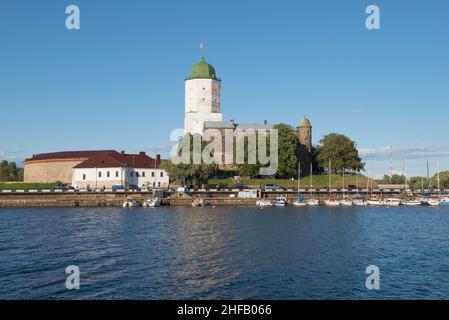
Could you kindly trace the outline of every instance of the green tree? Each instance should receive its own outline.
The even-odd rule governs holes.
[[[182,139],[179,145],[178,154],[180,157],[182,154],[182,141],[185,139],[189,139],[190,143],[190,164],[175,164],[170,160],[166,161],[163,165],[163,167],[168,173],[172,181],[176,180],[177,178],[180,183],[185,178],[186,185],[190,187],[194,187],[198,188],[207,183],[209,178],[211,178],[217,171],[217,164],[206,164],[202,162],[199,164],[193,164],[193,136],[187,133]],[[201,151],[205,151],[206,144],[205,142],[201,142]]]
[[[298,166],[298,150],[299,144],[297,136],[291,126],[282,123],[274,126],[274,129],[278,129],[278,170],[276,174],[276,178],[283,179],[288,179],[297,176],[298,172],[297,170]]]
[[[404,175],[400,175],[394,174],[392,177],[388,175],[383,175],[385,176],[381,179],[376,181],[377,183],[382,184],[404,184],[405,182],[405,177]]]
[[[0,181],[23,181],[23,170],[22,168],[18,168],[15,162],[9,162],[5,160],[3,160],[0,164]]]
[[[333,173],[343,173],[343,171],[348,171],[357,172],[363,170],[365,165],[359,156],[356,143],[346,136],[340,134],[332,133],[325,136],[320,140],[320,144],[317,149],[317,161],[319,166],[324,170],[328,170],[329,159],[331,160],[332,170]]]

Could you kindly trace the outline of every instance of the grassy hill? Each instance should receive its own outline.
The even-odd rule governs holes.
[[[242,179],[240,183],[253,187],[258,187],[267,184],[275,184],[285,188],[297,188],[297,180],[277,179]],[[316,175],[312,177],[312,183],[314,188],[324,188],[328,187],[329,181],[328,175]],[[233,179],[230,178],[226,179],[209,179],[209,185],[218,185],[224,187],[232,187],[234,184]],[[332,188],[343,188],[343,176],[334,174],[332,177]],[[345,186],[358,184],[356,175],[345,175]],[[367,188],[368,179],[367,176],[359,175],[358,180],[359,188]],[[310,177],[301,178],[300,185],[301,188],[308,188],[310,184]],[[377,184],[373,181],[374,188]]]

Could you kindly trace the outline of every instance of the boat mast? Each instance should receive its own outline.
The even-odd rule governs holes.
[[[309,187],[310,199],[312,196],[313,180],[313,163],[311,163],[310,168],[310,189]]]
[[[329,198],[331,198],[331,182],[332,184],[331,175],[331,160],[329,157]]]
[[[298,175],[297,190],[297,195],[299,196],[300,183],[301,171],[300,165],[300,161],[298,161]]]
[[[437,166],[437,172],[438,170],[437,177],[438,189],[440,192],[440,162],[438,159]]]

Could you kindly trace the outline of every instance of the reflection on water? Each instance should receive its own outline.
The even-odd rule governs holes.
[[[449,208],[273,208],[262,210],[255,207],[231,207],[203,208],[164,207],[148,209],[96,208],[0,209],[0,299],[296,299],[336,299],[449,298],[449,235]],[[65,287],[65,267],[72,264],[79,265],[81,272],[81,290],[68,292]],[[381,291],[368,291],[365,287],[365,268],[372,264],[379,266],[381,271]]]

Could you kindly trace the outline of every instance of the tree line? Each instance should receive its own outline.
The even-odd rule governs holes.
[[[23,168],[18,168],[15,162],[9,162],[5,160],[4,160],[0,162],[0,181],[6,181],[4,182],[13,181],[23,181]]]
[[[332,173],[357,173],[363,170],[365,165],[362,161],[358,153],[356,143],[346,136],[341,134],[332,133],[323,137],[320,141],[318,145],[312,148],[311,159],[314,174],[328,173],[330,169]],[[244,145],[245,157],[245,164],[236,165],[232,165],[232,170],[227,170],[227,172],[220,171],[216,164],[173,164],[170,160],[165,163],[164,168],[169,174],[172,179],[187,186],[200,187],[207,182],[209,178],[220,176],[228,176],[236,175],[254,178],[258,177],[260,167],[263,166],[259,163],[253,164],[248,164],[246,155],[248,148],[247,146],[248,142],[245,137]],[[301,145],[295,131],[291,126],[284,124],[278,124],[273,127],[278,130],[278,169],[274,177],[278,179],[289,179],[298,177],[298,166],[300,162],[306,161],[306,159],[301,159],[300,152]],[[302,176],[308,175],[310,171],[306,170],[300,172]],[[184,138],[192,139],[191,135],[187,134]],[[202,152],[206,146],[206,143],[202,143]],[[267,142],[267,149],[269,153],[269,146]],[[331,164],[331,168],[329,168],[329,159]]]

